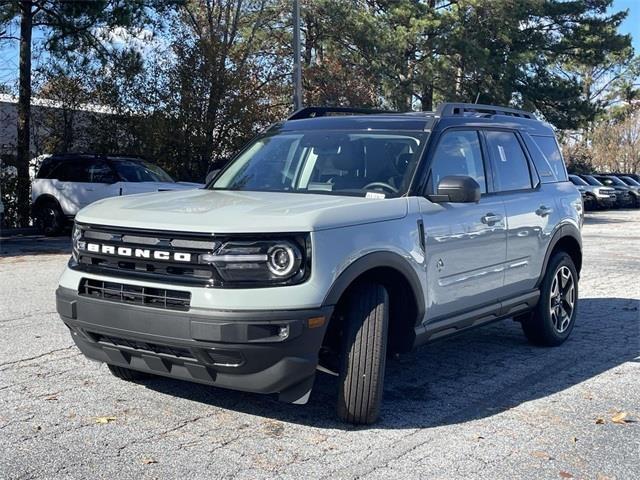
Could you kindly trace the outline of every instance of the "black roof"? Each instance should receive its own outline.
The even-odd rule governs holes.
[[[535,118],[532,113],[507,107],[474,104],[454,103],[444,103],[434,112],[399,112],[342,107],[307,107],[293,113],[286,121],[277,123],[271,127],[268,131],[342,130],[389,130],[422,131],[452,126],[503,127],[521,130],[540,135],[553,135],[552,126]]]

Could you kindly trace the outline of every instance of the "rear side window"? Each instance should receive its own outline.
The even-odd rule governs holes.
[[[486,131],[487,144],[492,162],[493,170],[494,183],[496,191],[512,191],[532,188],[531,176],[527,159],[517,138],[513,132],[495,131]]]
[[[52,173],[57,180],[64,182],[89,182],[89,178],[87,170],[87,160],[68,160],[66,161],[62,161]]]
[[[47,158],[43,160],[43,161],[37,173],[36,178],[41,179],[47,179],[56,178],[52,175],[54,170],[60,162],[59,161],[51,158]]]
[[[554,137],[550,136],[540,136],[532,135],[531,137],[545,157],[555,176],[558,181],[567,181],[567,174],[563,159],[557,143]]]

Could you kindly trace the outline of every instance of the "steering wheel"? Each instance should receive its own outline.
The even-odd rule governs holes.
[[[380,188],[384,190],[386,190],[392,193],[392,194],[396,194],[398,193],[398,189],[385,182],[372,182],[363,187],[364,191],[365,190],[376,188]]]

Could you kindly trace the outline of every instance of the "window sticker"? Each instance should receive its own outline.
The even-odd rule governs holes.
[[[506,157],[504,148],[502,145],[498,145],[498,149],[501,161],[505,163],[507,162],[507,158]]]

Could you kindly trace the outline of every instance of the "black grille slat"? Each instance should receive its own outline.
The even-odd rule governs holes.
[[[118,347],[122,347],[144,352],[148,352],[156,354],[169,355],[178,358],[196,359],[195,358],[189,349],[180,347],[164,345],[111,336],[112,335],[107,335],[93,334],[97,342],[111,344]]]
[[[183,291],[138,286],[106,281],[82,278],[80,283],[79,290],[79,295],[121,303],[146,306],[171,310],[188,311],[190,307],[191,293]]]

